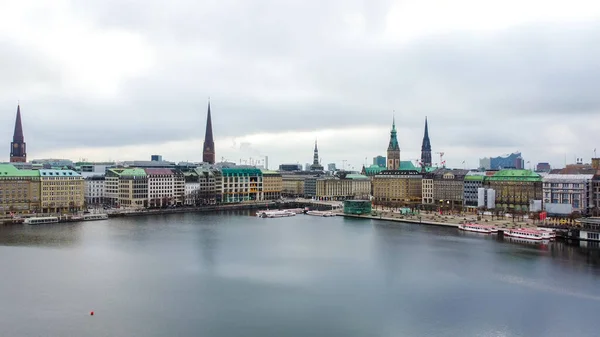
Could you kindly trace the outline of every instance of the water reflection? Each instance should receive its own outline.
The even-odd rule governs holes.
[[[32,246],[55,247],[68,247],[80,244],[82,233],[82,229],[83,223],[58,223],[56,224],[32,225],[10,225],[0,226],[0,245],[9,246]]]

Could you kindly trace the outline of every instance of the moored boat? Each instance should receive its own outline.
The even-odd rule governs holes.
[[[83,216],[83,220],[85,221],[89,221],[104,220],[108,219],[108,215],[103,213],[98,213],[94,214],[84,214]]]
[[[330,217],[335,216],[335,214],[333,212],[329,211],[307,211],[306,214],[309,215],[313,216]]]
[[[555,238],[556,238],[556,231],[554,229],[550,228],[541,227],[537,227],[536,230],[545,232],[549,233],[550,237]]]
[[[54,223],[58,223],[59,221],[58,217],[29,217],[31,218],[26,218],[24,221],[25,224],[32,225],[47,224]]]
[[[533,240],[550,240],[554,239],[553,233],[547,231],[543,231],[534,229],[519,228],[517,229],[511,229],[504,232],[504,236],[505,235],[518,238]]]
[[[295,216],[296,214],[297,213],[287,210],[276,210],[274,211],[260,211],[256,213],[257,217],[266,218],[275,218],[286,217]]]
[[[466,223],[464,224],[459,224],[458,228],[461,230],[480,233],[484,233],[489,234],[498,232],[498,230],[495,226],[489,225],[485,225],[474,223]]]

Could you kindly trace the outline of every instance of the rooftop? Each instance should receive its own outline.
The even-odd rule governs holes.
[[[594,175],[595,174],[547,174],[543,176],[543,180],[546,181],[546,180],[550,181],[567,180],[580,180],[582,181],[589,180],[593,179]]]
[[[0,177],[39,177],[41,173],[37,170],[21,170],[17,169],[14,165],[8,164],[0,164]]]
[[[260,169],[254,168],[241,168],[238,167],[234,168],[223,168],[222,170],[222,174],[225,175],[262,175],[262,173]]]
[[[118,173],[121,176],[131,177],[142,176],[146,176],[146,173],[144,169],[140,168],[127,168]]]
[[[78,173],[72,170],[66,170],[46,169],[41,169],[39,170],[41,178],[42,177],[58,176],[69,177],[67,176],[76,177],[80,177],[82,176]]]
[[[501,170],[496,173],[492,176],[488,177],[488,181],[530,181],[532,182],[541,181],[542,179],[540,175],[530,170],[518,169],[504,169],[506,170]]]
[[[487,177],[484,175],[471,175],[469,174],[465,176],[465,181],[485,181],[483,180]]]
[[[370,179],[366,176],[361,174],[348,174],[347,176],[346,174],[346,179],[360,180],[363,179]]]
[[[166,168],[145,168],[144,170],[147,175],[173,175],[174,173],[172,169]]]

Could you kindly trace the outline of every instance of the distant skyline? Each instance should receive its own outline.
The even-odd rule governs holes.
[[[48,158],[88,159],[93,161],[148,159],[156,153],[171,161],[202,161],[207,96],[211,97],[216,159],[234,161],[268,155],[270,169],[282,163],[311,163],[314,139],[319,138],[319,154],[323,164],[332,163],[357,169],[377,155],[385,156],[394,109],[402,160],[419,159],[425,119],[427,115],[434,163],[440,162],[435,152],[443,152],[448,167],[477,167],[481,158],[521,151],[527,163],[548,162],[556,168],[582,157],[587,163],[599,146],[596,135],[600,133],[600,98],[596,92],[600,82],[600,45],[600,3],[589,1],[476,1],[472,0],[342,1],[237,1],[176,3],[93,1],[80,2],[60,1],[11,2],[0,5],[1,94],[0,107],[1,161],[8,161],[17,104],[20,100],[24,134],[29,159]]]

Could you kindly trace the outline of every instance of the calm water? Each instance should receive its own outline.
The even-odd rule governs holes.
[[[278,219],[262,219],[238,214],[214,215],[183,214],[158,217],[141,217],[75,224],[0,227],[0,336],[294,336],[600,336],[600,258],[597,250],[554,244],[546,246],[521,244],[450,229],[363,220],[301,216]]]

